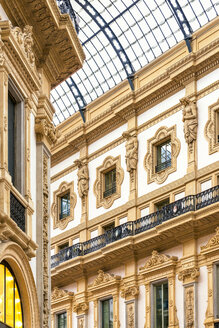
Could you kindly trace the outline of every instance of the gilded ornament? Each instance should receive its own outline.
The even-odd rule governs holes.
[[[83,302],[79,303],[75,302],[73,306],[73,312],[75,312],[79,313],[79,311],[82,312],[86,312],[89,308],[89,304],[87,302]]]
[[[179,272],[178,278],[180,281],[184,281],[187,277],[188,280],[188,278],[193,280],[198,278],[200,274],[199,269],[199,268],[194,267],[196,268],[190,268],[184,269]]]
[[[18,43],[21,47],[27,59],[32,66],[34,66],[35,62],[35,58],[33,50],[33,43],[32,30],[32,26],[26,25],[23,30],[19,27],[12,27],[11,25],[11,31]]]
[[[186,319],[185,317],[186,323],[186,327],[190,328],[194,328],[194,287],[192,286],[193,287],[186,288],[186,294],[185,298],[186,306]]]
[[[57,140],[57,134],[56,129],[52,123],[48,122],[48,120],[44,118],[36,118],[35,121],[35,130],[36,134],[40,135],[41,137],[45,136],[48,140],[50,144],[55,144]]]
[[[128,311],[127,320],[128,328],[134,328],[135,324],[134,319],[134,308],[132,304],[128,306]]]
[[[89,285],[89,287],[93,287],[98,286],[105,283],[112,281],[117,281],[121,279],[121,277],[119,276],[114,276],[113,274],[105,273],[103,272],[105,271],[100,270],[98,271],[98,275],[97,277],[91,285]]]
[[[75,294],[72,292],[70,292],[66,290],[60,289],[57,287],[55,287],[52,292],[52,293],[51,297],[52,301],[56,301],[58,299],[68,296],[72,296]]]
[[[5,61],[4,52],[3,50],[4,44],[1,38],[1,34],[0,37],[0,66],[3,66]],[[1,33],[1,28],[0,31]]]
[[[121,286],[121,297],[126,298],[124,297],[131,296],[136,297],[139,293],[139,287],[137,286],[133,286],[127,287],[123,286],[122,288]]]

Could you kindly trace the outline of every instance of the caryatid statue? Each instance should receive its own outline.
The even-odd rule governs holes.
[[[78,174],[77,172],[78,178],[78,191],[79,195],[81,198],[87,195],[88,194],[89,186],[89,175],[87,162],[83,162],[80,160],[75,160],[74,164],[77,165],[78,169]]]
[[[121,135],[127,140],[126,145],[126,154],[125,158],[126,158],[127,171],[130,172],[137,169],[138,155],[138,142],[136,134],[132,135],[128,132],[125,132]]]
[[[184,122],[184,133],[185,139],[189,147],[190,152],[192,149],[193,142],[196,140],[197,136],[197,128],[198,124],[197,117],[197,110],[196,101],[192,101],[185,97],[180,100],[181,104],[184,106],[183,113],[183,117],[182,121]]]

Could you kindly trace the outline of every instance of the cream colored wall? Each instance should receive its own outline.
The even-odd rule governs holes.
[[[0,3],[0,20],[5,21],[3,20],[8,20],[8,18],[4,10],[1,5]]]
[[[126,328],[125,321],[126,323],[125,319],[126,321],[125,314],[125,303],[123,298],[119,297],[119,314],[120,324],[121,324],[120,328]]]
[[[176,291],[175,295],[176,301],[177,315],[178,321],[179,319],[179,328],[184,328],[184,293],[183,286],[182,282],[178,280],[178,276],[177,275],[175,282]]]
[[[218,81],[219,72],[219,68],[216,68],[215,70],[205,76],[200,79],[197,80],[197,90],[198,92],[209,86],[211,84],[217,81]]]
[[[198,160],[198,169],[200,169],[206,166],[219,160],[219,156],[218,152],[212,153],[214,154],[209,155],[208,146],[208,142],[204,135],[205,127],[206,124],[208,119],[208,107],[213,104],[218,100],[219,96],[219,91],[217,90],[216,90],[211,93],[197,101],[198,111],[198,129],[197,138]]]
[[[145,319],[145,287],[146,286],[142,285],[140,286],[139,287],[138,304],[137,312],[138,314],[138,328],[140,328],[144,327]]]
[[[76,194],[77,198],[76,207],[75,205],[74,212],[74,220],[69,222],[65,230],[66,230],[73,228],[79,225],[80,224],[81,214],[81,203],[80,198],[78,194],[77,185],[77,172],[75,169],[74,171],[64,176],[58,180],[54,182],[51,186],[51,205],[53,202],[53,192],[57,190],[59,187],[61,183],[65,181],[69,183],[73,181],[74,181],[74,193]],[[53,229],[53,220],[51,220],[51,237],[57,236],[58,235],[64,231],[64,230],[58,229],[60,228]]]
[[[180,111],[163,120],[144,131],[138,135],[139,145],[139,151],[138,174],[138,195],[139,197],[147,193],[157,189],[184,176],[187,171],[187,146],[184,139],[183,127],[182,116],[182,111]],[[147,140],[153,137],[158,129],[163,126],[170,127],[174,126],[176,124],[176,137],[181,141],[181,147],[180,152],[177,158],[177,171],[170,174],[166,180],[162,184],[158,184],[154,182],[147,184],[147,173],[144,167],[144,159],[147,152]]]
[[[206,315],[207,304],[208,298],[208,285],[207,272],[207,268],[208,267],[204,266],[200,268],[200,275],[198,281],[197,299],[198,307],[197,305],[198,313],[198,318],[197,327],[202,328],[206,327],[205,326],[204,323]]]
[[[73,165],[74,162],[77,158],[78,160],[80,155],[79,152],[76,152],[76,153],[70,156],[66,159],[65,159],[56,165],[52,167],[51,168],[51,177],[52,177],[58,173],[59,173],[63,170],[64,170],[68,168],[72,165]]]
[[[100,215],[105,213],[109,210],[112,210],[119,206],[123,205],[124,204],[128,201],[129,197],[129,175],[126,169],[125,156],[126,152],[124,143],[122,143],[122,144],[105,153],[97,158],[91,161],[88,166],[89,168],[90,183],[89,196],[89,220],[90,220]],[[121,186],[121,198],[115,200],[112,206],[108,209],[104,209],[103,207],[97,208],[96,207],[96,198],[94,193],[93,190],[94,183],[96,179],[96,168],[99,167],[107,156],[113,156],[111,157],[121,156],[121,167],[123,168],[124,172],[124,178],[123,182]],[[107,145],[106,143],[105,146]]]

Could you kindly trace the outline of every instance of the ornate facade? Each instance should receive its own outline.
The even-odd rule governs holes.
[[[218,17],[192,35],[191,46],[193,51],[189,53],[184,43],[180,43],[159,57],[146,67],[141,69],[133,79],[134,91],[130,91],[127,80],[86,107],[86,123],[81,124],[79,112],[59,125],[58,130],[60,137],[52,147],[51,170],[51,190],[53,202],[63,184],[74,184],[75,204],[69,211],[74,211],[64,229],[58,227],[53,223],[51,227],[51,272],[52,288],[54,295],[59,289],[58,304],[52,303],[52,327],[56,328],[60,313],[66,313],[68,320],[66,328],[104,328],[105,322],[115,328],[184,328],[219,328],[219,260],[218,241],[219,213],[218,209],[219,193],[219,158],[218,154],[219,82],[218,78],[219,34]]]
[[[84,58],[83,51],[72,23],[68,15],[62,15],[55,1],[51,0],[38,1],[0,0],[0,195],[0,300],[0,327],[26,327],[31,328],[50,327],[51,298],[50,287],[50,172],[51,146],[57,142],[58,134],[52,122],[54,109],[50,101],[50,90],[82,66]]]

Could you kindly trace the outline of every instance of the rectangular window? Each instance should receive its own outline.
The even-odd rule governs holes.
[[[70,215],[70,192],[69,192],[64,195],[60,197],[60,220]]]
[[[113,168],[113,169],[109,171],[104,174],[105,185],[104,192],[104,199],[112,194],[116,193],[116,168]]]
[[[155,168],[155,172],[159,172],[171,166],[171,142],[172,141],[168,140],[161,144],[156,147],[157,153],[157,164]]]
[[[101,328],[113,328],[113,299],[112,298],[102,301],[101,302]]]
[[[15,101],[9,93],[8,95],[8,170],[10,174],[12,179],[12,182],[15,186],[15,106],[16,102]]]
[[[67,314],[65,311],[64,313],[58,314],[57,317],[57,328],[67,328]]]
[[[153,328],[168,328],[168,284],[167,282],[159,284],[153,285],[153,315]]]

